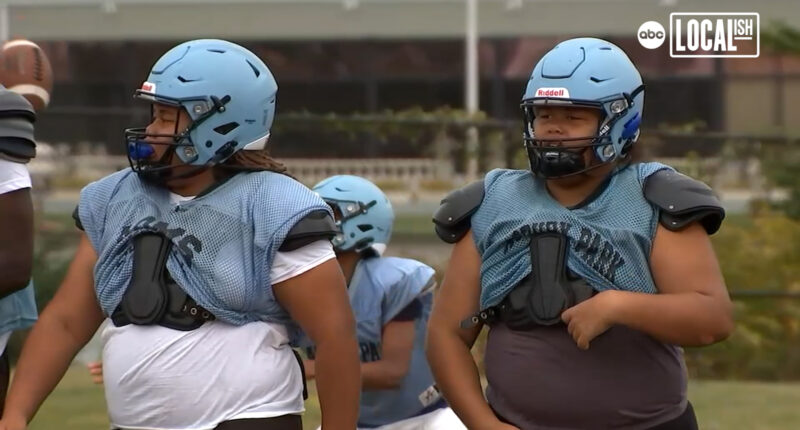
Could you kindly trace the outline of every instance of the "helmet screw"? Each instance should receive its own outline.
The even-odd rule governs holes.
[[[205,144],[205,145],[207,148],[211,148],[213,146],[213,142],[211,140],[207,140]]]
[[[195,114],[201,114],[204,112],[204,108],[202,104],[196,104],[193,109]]]
[[[194,148],[192,147],[185,147],[184,150],[184,155],[188,158],[192,158],[196,156],[197,154]]]
[[[610,111],[614,114],[618,114],[625,110],[627,107],[627,103],[623,100],[617,100],[613,102],[612,102],[610,107]]]

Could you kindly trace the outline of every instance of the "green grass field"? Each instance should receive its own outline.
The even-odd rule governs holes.
[[[704,430],[794,430],[800,428],[800,383],[769,383],[713,381],[690,381],[690,398],[694,405],[700,422],[700,428]],[[92,384],[87,372],[82,367],[73,367],[43,406],[31,425],[29,430],[108,430],[108,423],[105,412],[102,388]],[[304,420],[304,428],[314,430],[319,423],[319,410],[312,386],[311,397],[307,403],[307,410]]]

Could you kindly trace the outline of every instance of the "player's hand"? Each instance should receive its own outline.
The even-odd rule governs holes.
[[[92,381],[96,384],[103,384],[104,380],[103,377],[103,373],[102,362],[96,361],[98,362],[92,362],[87,364],[87,367],[91,376],[92,376]]]
[[[614,290],[609,290],[598,293],[591,298],[576,305],[564,311],[561,316],[562,320],[568,327],[568,331],[573,338],[580,349],[587,350],[591,341],[609,329],[613,324],[613,318],[619,297]]]

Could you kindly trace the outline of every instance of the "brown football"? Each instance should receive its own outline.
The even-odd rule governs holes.
[[[21,39],[6,42],[0,51],[0,82],[5,87],[24,96],[33,106],[37,112],[45,108],[50,102],[50,97],[53,87],[53,74],[50,62],[43,50],[32,41]]]

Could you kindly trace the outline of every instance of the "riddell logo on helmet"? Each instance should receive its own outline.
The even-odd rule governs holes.
[[[570,98],[569,92],[567,88],[538,88],[535,97],[544,97],[565,98]]]
[[[155,93],[156,89],[156,85],[153,83],[148,82],[144,82],[141,87],[141,91],[151,93]]]

